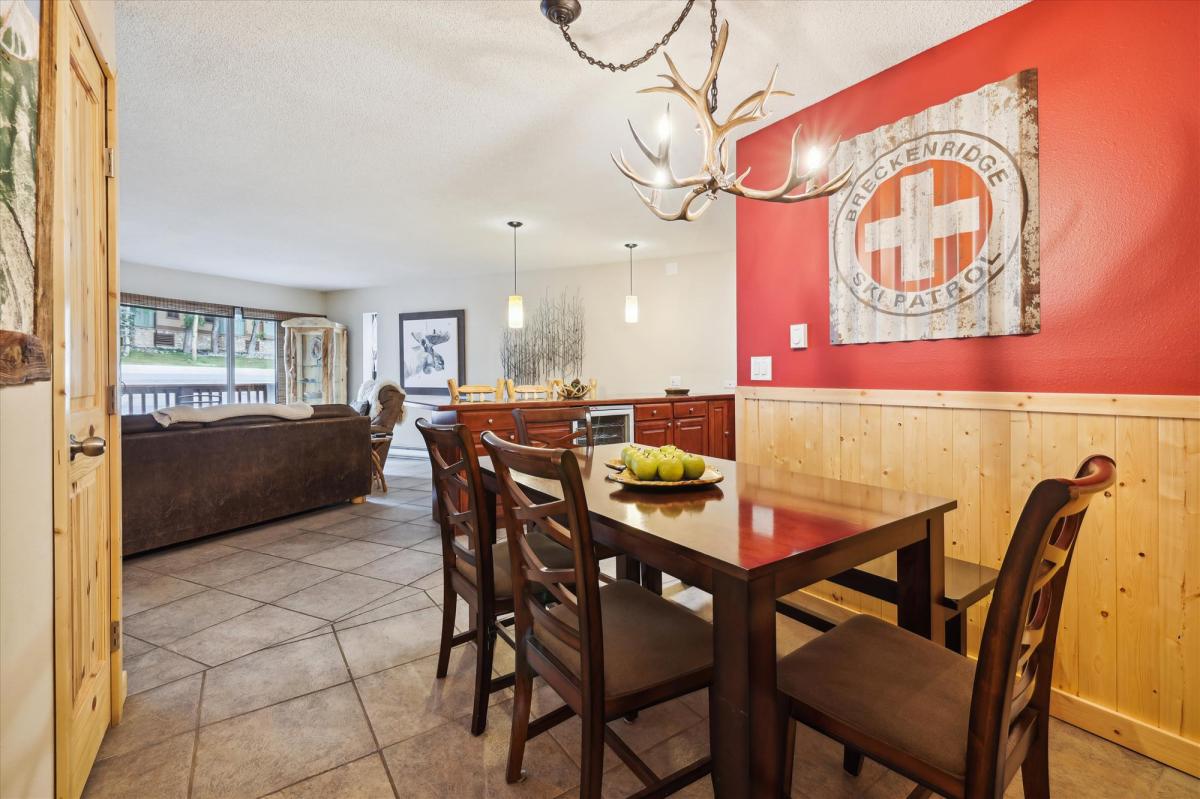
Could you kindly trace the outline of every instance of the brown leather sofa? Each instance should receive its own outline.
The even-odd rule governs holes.
[[[317,405],[311,418],[297,421],[265,416],[240,417],[205,424],[179,423],[163,428],[149,415],[129,415],[122,419],[123,503],[123,555],[129,555],[298,513],[367,495],[371,492],[370,421],[347,405]]]

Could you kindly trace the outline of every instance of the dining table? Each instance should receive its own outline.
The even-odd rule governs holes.
[[[945,635],[939,601],[944,589],[944,515],[956,507],[955,500],[797,473],[787,469],[708,458],[706,464],[723,478],[716,484],[694,487],[625,486],[609,480],[621,458],[623,443],[574,449],[579,460],[594,542],[711,593],[714,643],[713,682],[709,693],[712,782],[716,797],[779,797],[784,759],[784,722],[776,691],[776,599],[891,552],[897,553],[897,624],[941,644]],[[514,472],[513,477],[532,497],[548,501],[562,498],[560,483]],[[498,487],[489,457],[479,461],[486,490],[494,495]]]

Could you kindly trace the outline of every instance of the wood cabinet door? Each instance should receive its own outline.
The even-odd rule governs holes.
[[[635,423],[634,432],[634,442],[648,446],[661,447],[674,442],[672,434],[672,422],[668,419],[652,419],[654,420],[639,421]]]
[[[689,417],[676,419],[674,423],[674,445],[687,452],[699,454],[709,454],[708,417]]]
[[[709,414],[709,456],[725,459],[733,459],[733,433],[732,404],[727,401],[718,401],[710,403]]]

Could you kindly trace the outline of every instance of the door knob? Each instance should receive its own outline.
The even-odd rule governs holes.
[[[81,441],[76,438],[72,433],[69,440],[70,446],[70,457],[72,462],[79,453],[89,457],[96,457],[104,454],[106,447],[106,440],[98,436],[90,436]]]

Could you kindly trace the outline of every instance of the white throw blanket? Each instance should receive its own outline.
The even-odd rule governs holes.
[[[382,409],[379,400],[379,394],[384,387],[391,386],[404,393],[403,389],[396,381],[387,379],[371,380],[367,379],[360,387],[356,400],[356,407],[360,407],[365,402],[370,402],[370,409],[368,415],[373,418],[379,415]]]
[[[275,416],[283,419],[296,420],[309,418],[314,414],[313,406],[300,402],[286,404],[256,403],[218,405],[205,408],[197,408],[189,406],[171,406],[153,411],[152,416],[161,426],[166,427],[174,423],[188,422],[205,423],[242,416]]]

